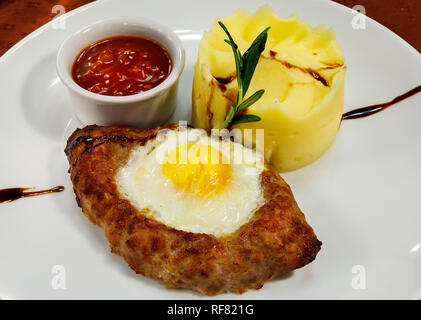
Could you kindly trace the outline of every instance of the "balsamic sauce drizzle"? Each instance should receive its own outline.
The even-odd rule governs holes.
[[[383,103],[369,106],[355,109],[347,112],[342,115],[342,120],[345,120],[361,118],[369,116],[384,110],[393,105],[399,102],[420,92],[421,92],[421,85],[420,85],[403,94],[398,96],[392,100],[388,102]]]
[[[225,85],[230,83],[231,82],[235,79],[236,79],[236,74],[233,74],[233,75],[226,77],[214,77],[216,81],[220,84]]]
[[[378,104],[365,107],[358,108],[347,112],[342,115],[342,120],[356,119],[366,117],[382,111],[395,104],[420,92],[421,92],[421,85],[416,87],[388,102]],[[56,187],[48,189],[36,191],[26,191],[33,188],[12,188],[0,189],[0,203],[11,202],[23,198],[61,192],[64,190],[64,186],[56,186]],[[73,142],[71,147],[66,151],[67,155],[72,148],[74,143],[79,143],[82,141],[91,146],[96,140],[100,140],[104,138],[104,136],[95,139],[91,137],[81,136]],[[234,77],[230,77],[226,79],[216,78],[219,83],[228,83],[234,79]]]
[[[52,193],[62,192],[65,188],[62,186],[56,186],[56,187],[48,189],[36,191],[25,191],[33,188],[14,188],[0,189],[0,203],[7,202],[11,202],[22,198],[35,196],[47,194]]]

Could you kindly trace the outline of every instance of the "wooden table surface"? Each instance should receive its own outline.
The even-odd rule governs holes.
[[[0,56],[4,53],[17,42],[25,36],[52,19],[55,15],[52,11],[54,6],[61,5],[65,8],[66,12],[92,1],[90,0],[0,0]],[[421,0],[335,0],[335,1],[351,8],[357,5],[363,5],[366,11],[366,15],[376,20],[396,33],[408,42],[421,53]]]

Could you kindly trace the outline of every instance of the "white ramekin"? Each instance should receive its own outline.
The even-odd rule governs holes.
[[[57,72],[60,79],[69,90],[71,103],[76,115],[83,124],[111,125],[115,124],[134,125],[144,127],[149,127],[163,124],[167,121],[175,110],[178,80],[183,70],[185,61],[185,53],[180,39],[172,30],[156,22],[142,18],[129,18],[112,18],[96,22],[75,33],[64,41],[60,47],[57,56]],[[78,54],[91,43],[106,38],[121,35],[129,35],[140,36],[157,41],[167,49],[172,59],[172,70],[166,79],[159,85],[147,91],[132,95],[124,96],[109,96],[93,93],[81,87],[72,79],[71,70],[74,61]]]

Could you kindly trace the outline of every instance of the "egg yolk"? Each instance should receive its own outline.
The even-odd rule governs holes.
[[[208,145],[200,144],[184,144],[173,149],[168,152],[166,161],[162,166],[162,173],[169,178],[176,188],[182,191],[186,194],[202,199],[208,199],[218,194],[227,188],[232,177],[232,168],[222,153]]]

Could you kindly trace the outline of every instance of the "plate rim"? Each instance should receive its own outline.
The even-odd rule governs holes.
[[[37,41],[37,36],[45,32],[48,27],[50,27],[50,23],[53,23],[54,19],[53,19],[35,30],[31,33],[26,36],[18,42],[0,57],[0,68],[11,65],[9,61],[10,57],[17,53],[18,55],[26,50],[20,51],[21,47],[32,40]],[[404,47],[409,47],[413,49],[416,54],[412,56],[416,57],[421,58],[421,55],[418,51],[402,38],[386,27],[371,18],[367,17],[367,20],[372,20],[374,26],[376,26],[374,32],[380,32],[376,29],[382,30],[382,27],[391,33],[392,33],[395,38],[398,38],[403,41],[407,45]],[[97,5],[103,5],[98,2],[106,2],[104,1],[99,1],[97,2],[92,2],[68,12],[66,18],[75,15],[79,14]],[[334,5],[337,5],[337,7],[344,7],[343,12],[351,11],[353,10],[340,4],[335,2]],[[321,3],[324,2],[328,2],[333,3],[328,0],[317,0]],[[408,50],[402,49],[409,53],[414,51]],[[241,297],[237,297],[234,299],[241,299]],[[299,0],[303,2],[305,0]],[[421,299],[421,296],[418,298]],[[380,29],[379,26],[376,25],[380,25]]]

